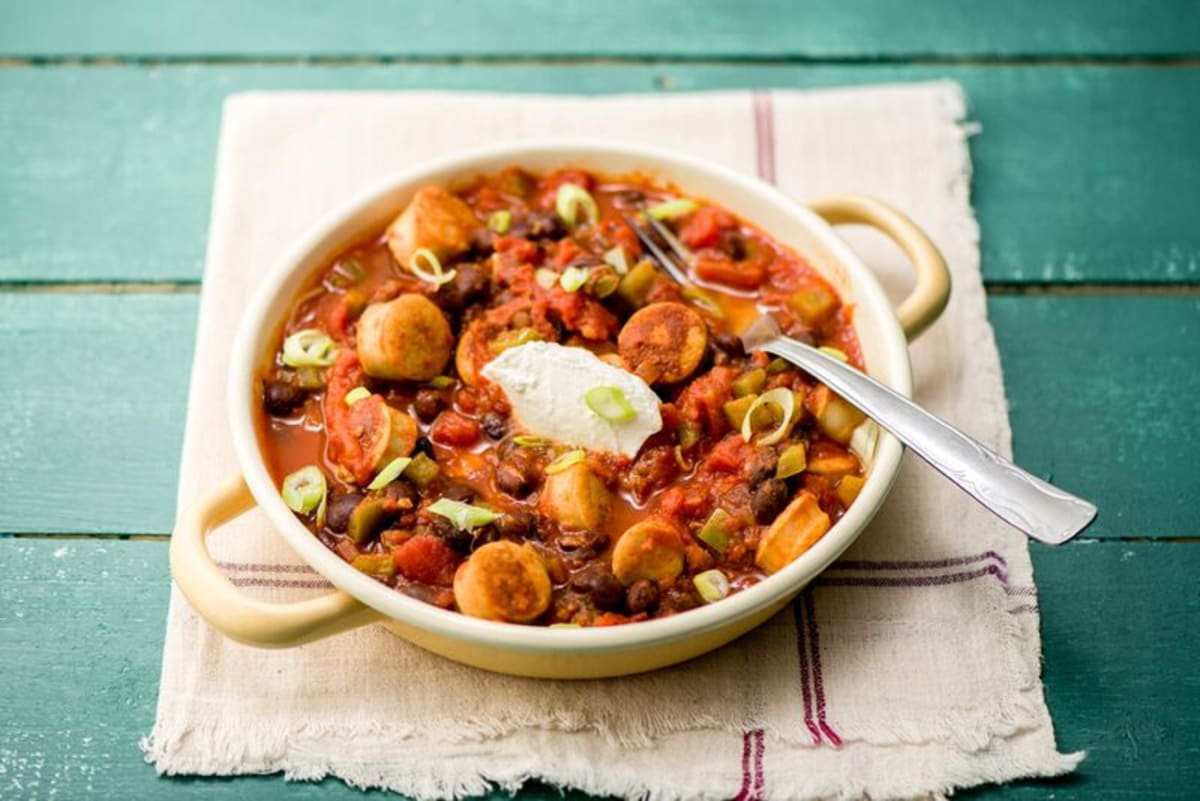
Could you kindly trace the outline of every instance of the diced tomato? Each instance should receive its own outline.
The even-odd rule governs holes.
[[[479,438],[480,430],[477,421],[450,410],[440,413],[430,429],[430,437],[434,442],[450,446],[464,446],[472,444]]]
[[[677,401],[677,407],[682,418],[702,425],[710,435],[716,436],[727,430],[728,424],[723,411],[723,404],[731,399],[732,384],[738,373],[735,369],[727,367],[715,367],[691,383],[681,394]]]
[[[693,249],[712,247],[716,245],[720,235],[723,231],[732,228],[736,225],[736,221],[728,212],[713,206],[705,206],[690,215],[680,228],[679,237],[684,244]]]
[[[446,586],[451,585],[458,558],[457,554],[440,538],[426,534],[413,536],[393,550],[393,556],[397,570],[408,580],[431,585]]]
[[[594,183],[592,176],[585,172],[578,170],[558,170],[547,176],[542,182],[539,188],[538,205],[545,209],[554,209],[558,187],[565,183],[572,183],[590,192]]]
[[[596,616],[593,622],[593,626],[598,627],[604,627],[625,624],[631,622],[631,619],[618,613],[610,612],[604,612]]]
[[[558,242],[557,247],[552,262],[555,266],[560,268],[564,267],[574,259],[585,253],[573,239],[563,239]]]
[[[766,278],[765,266],[755,260],[735,261],[719,251],[713,250],[705,250],[696,253],[693,266],[698,277],[704,280],[736,288],[750,290],[757,289]]]
[[[632,267],[635,260],[643,254],[641,244],[636,234],[626,223],[613,220],[610,224],[609,234],[613,243],[623,248],[628,262],[627,266]]]
[[[508,236],[495,236],[493,240],[493,247],[496,252],[503,255],[503,261],[511,266],[536,262],[539,253],[538,246],[529,240],[522,237]]]
[[[741,470],[743,464],[747,463],[755,454],[755,449],[737,433],[732,433],[724,438],[713,449],[706,459],[707,466],[714,470],[726,472],[737,472]]]
[[[582,292],[567,292],[559,287],[548,293],[545,309],[555,312],[565,328],[569,331],[577,332],[588,340],[603,340],[615,336],[620,328],[620,322],[617,317],[600,303]]]

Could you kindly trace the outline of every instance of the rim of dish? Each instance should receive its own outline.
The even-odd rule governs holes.
[[[793,217],[823,242],[849,277],[859,315],[865,306],[883,331],[884,359],[897,368],[887,385],[907,396],[911,394],[911,366],[906,339],[879,282],[829,224],[805,206],[760,179],[708,161],[649,146],[604,139],[556,138],[519,141],[460,151],[388,176],[333,209],[287,250],[268,272],[243,313],[234,341],[228,374],[227,403],[231,433],[242,474],[256,501],[272,525],[301,558],[336,586],[389,618],[476,644],[550,653],[596,653],[688,638],[758,612],[803,588],[858,538],[889,494],[898,473],[903,450],[899,441],[881,429],[873,464],[859,498],[816,544],[782,570],[720,601],[671,616],[618,626],[560,629],[483,620],[432,606],[365,576],[328,549],[301,524],[283,502],[265,465],[252,416],[253,380],[263,357],[255,347],[263,329],[277,325],[268,313],[293,280],[307,278],[296,273],[338,231],[389,194],[442,172],[457,171],[466,176],[483,169],[482,162],[501,160],[520,165],[523,159],[558,155],[564,165],[590,157],[644,160],[648,174],[662,167],[705,173],[721,182],[732,184]]]

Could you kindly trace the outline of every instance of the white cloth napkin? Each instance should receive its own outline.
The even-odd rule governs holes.
[[[987,782],[1068,772],[1081,757],[1058,754],[1040,680],[1037,601],[1026,542],[910,457],[885,508],[852,550],[786,611],[737,643],[683,666],[642,676],[576,683],[514,679],[463,667],[425,653],[376,626],[285,652],[242,647],[215,634],[175,592],[169,610],[157,722],[143,746],[160,773],[224,775],[283,771],[292,780],[336,775],[354,786],[387,788],[420,797],[458,797],[496,786],[514,790],[530,777],[599,794],[653,798],[913,798]],[[979,271],[978,230],[970,208],[965,100],[957,84],[943,83],[853,90],[584,98],[416,93],[256,93],[233,96],[225,106],[179,492],[181,506],[238,469],[227,434],[224,402],[227,359],[236,322],[250,294],[282,250],[327,210],[388,173],[460,147],[532,136],[581,135],[655,143],[707,158],[773,181],[795,197],[838,191],[871,193],[908,211],[942,247],[954,274],[954,297],[943,319],[912,348],[918,401],[1003,453],[1011,449],[1003,386]],[[235,582],[260,597],[282,600],[317,595],[329,587],[288,549],[256,512],[214,534],[211,547]],[[845,235],[897,297],[910,282],[908,268],[895,248],[872,232],[845,230]]]

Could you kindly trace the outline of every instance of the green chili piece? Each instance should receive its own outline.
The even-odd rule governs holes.
[[[779,457],[775,477],[785,479],[803,472],[807,468],[806,447],[804,443],[796,443],[786,447]]]
[[[351,563],[354,568],[365,574],[378,579],[389,580],[395,575],[395,563],[391,554],[362,554],[354,558]]]
[[[767,379],[767,375],[765,370],[761,368],[755,368],[735,379],[732,385],[732,390],[735,397],[740,397],[761,392],[765,386]]]
[[[435,461],[423,452],[419,452],[413,456],[412,460],[404,470],[405,477],[419,488],[424,488],[439,475],[439,466]]]

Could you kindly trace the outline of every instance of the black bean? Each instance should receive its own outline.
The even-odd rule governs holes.
[[[495,440],[501,439],[505,434],[507,430],[507,421],[505,417],[495,412],[487,412],[482,418],[481,422],[484,432],[491,438]]]
[[[552,212],[532,211],[525,217],[524,226],[527,230],[527,236],[532,239],[545,238],[559,239],[567,233],[565,226],[559,217]]]
[[[475,539],[471,533],[459,529],[450,521],[439,516],[434,519],[428,532],[442,539],[452,550],[462,555],[468,554],[472,549]],[[418,527],[418,534],[423,532]]]
[[[659,594],[657,586],[652,582],[646,579],[639,579],[630,585],[625,594],[625,604],[629,614],[636,614],[651,610],[657,602]]]
[[[523,541],[536,531],[534,516],[528,511],[520,508],[507,511],[494,523],[501,538],[519,541]]]
[[[385,495],[389,498],[398,502],[406,500],[414,506],[416,505],[419,497],[416,488],[408,481],[403,479],[399,479],[389,484],[385,489]]]
[[[523,463],[506,461],[497,466],[495,477],[496,485],[501,491],[515,498],[520,499],[528,495],[535,485],[535,478]]]
[[[744,467],[747,482],[753,488],[772,476],[775,472],[779,458],[771,448],[760,447],[747,461]]]
[[[575,560],[590,559],[603,551],[608,543],[608,536],[601,532],[569,532],[561,534],[555,542],[568,558]]]
[[[329,502],[326,512],[326,526],[332,531],[343,534],[347,529],[351,513],[364,496],[356,492],[334,494]]]
[[[748,256],[745,242],[741,235],[735,232],[728,232],[721,236],[719,244],[721,250],[734,261],[742,261]]]
[[[472,503],[476,495],[469,485],[456,482],[452,482],[447,484],[441,493],[443,497],[456,501],[467,503]]]
[[[290,415],[306,399],[308,392],[302,388],[282,381],[270,381],[265,384],[263,393],[265,409],[272,415],[279,417]]]
[[[419,453],[424,454],[432,458],[434,457],[433,446],[431,440],[425,436],[419,436],[415,442],[413,454],[414,456]]]
[[[444,309],[459,311],[483,298],[490,288],[490,281],[486,272],[476,264],[468,263],[461,263],[455,266],[455,274],[453,279],[440,287],[435,297],[436,302]]]
[[[745,351],[741,339],[734,335],[725,332],[716,334],[712,338],[713,345],[729,357],[738,358],[745,356]]]
[[[442,393],[427,389],[418,390],[412,406],[417,417],[424,422],[431,422],[441,411],[443,404],[443,398]]]
[[[592,566],[573,575],[570,582],[572,588],[590,597],[595,607],[599,609],[611,611],[620,608],[625,598],[625,589],[612,573],[604,567],[598,566]]]
[[[771,478],[761,483],[754,492],[751,501],[751,507],[754,513],[756,521],[761,524],[766,524],[772,522],[786,504],[788,500],[788,489],[786,483],[779,479]]]

